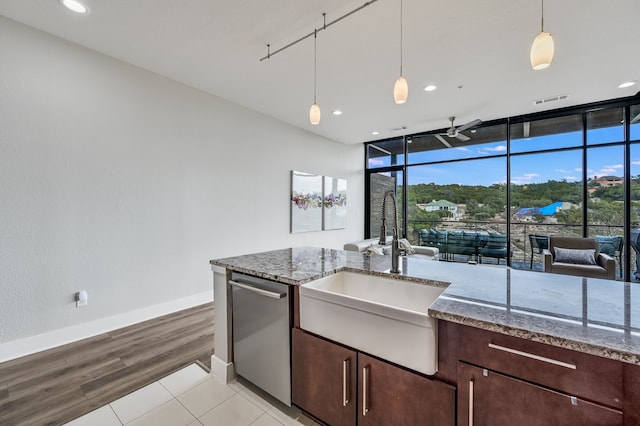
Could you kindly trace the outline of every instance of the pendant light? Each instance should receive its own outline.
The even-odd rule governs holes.
[[[403,47],[403,33],[402,29],[403,19],[403,4],[402,0],[400,0],[400,76],[396,79],[394,87],[394,99],[396,104],[403,104],[407,101],[408,95],[408,84],[406,79],[403,75],[403,69],[402,65],[403,53],[402,49]]]
[[[309,114],[310,123],[313,125],[319,125],[321,117],[321,113],[320,108],[316,101],[317,83],[317,30],[314,30],[314,101],[310,109]]]
[[[553,59],[554,53],[554,42],[550,33],[544,31],[544,0],[542,0],[541,29],[541,31],[535,38],[532,45],[530,55],[531,66],[535,70],[540,70],[549,67]]]

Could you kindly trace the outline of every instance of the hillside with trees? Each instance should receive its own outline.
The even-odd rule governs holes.
[[[453,184],[439,185],[432,183],[421,183],[407,187],[408,211],[409,219],[419,227],[418,223],[439,223],[451,215],[448,211],[438,211],[428,212],[418,208],[418,204],[426,204],[434,200],[446,200],[465,207],[464,220],[479,221],[506,220],[506,189],[504,184],[495,184],[490,186]],[[556,202],[572,203],[576,208],[560,211],[556,215],[558,223],[575,224],[582,224],[582,182],[556,181],[552,180],[548,182],[518,185],[511,185],[511,208],[516,211],[522,208],[540,208]],[[593,225],[622,225],[624,221],[624,186],[603,187],[596,189],[589,197],[587,206],[589,223]],[[640,223],[640,176],[635,176],[632,180],[632,223]],[[594,185],[591,179],[586,186]],[[541,216],[537,221],[542,222],[545,218]]]

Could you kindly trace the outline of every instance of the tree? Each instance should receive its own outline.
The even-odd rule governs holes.
[[[598,202],[593,202],[589,203],[588,216],[588,223],[591,225],[618,225],[623,226],[624,222],[624,205],[620,202],[615,202],[602,201]]]
[[[544,223],[545,219],[545,217],[543,214],[537,213],[533,215],[533,219],[539,224]]]
[[[556,213],[556,216],[559,223],[574,225],[578,225],[582,223],[582,209],[578,208],[572,208],[570,209],[562,210]]]

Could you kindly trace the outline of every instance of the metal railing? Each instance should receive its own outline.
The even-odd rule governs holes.
[[[543,270],[543,256],[536,247],[532,248],[529,235],[582,237],[582,224],[543,223],[529,222],[512,222],[510,227],[511,259],[511,266],[518,269],[526,269]],[[467,220],[453,221],[430,221],[408,220],[407,237],[411,243],[416,245],[425,244],[420,238],[420,229],[432,229],[438,231],[476,231],[496,232],[503,234],[507,233],[507,222]],[[606,236],[624,236],[624,229],[623,225],[598,224],[588,225],[589,236],[601,235]],[[631,265],[635,264],[635,251],[631,249]],[[616,262],[622,263],[622,253],[617,253]],[[465,257],[451,258],[460,261],[467,261]],[[620,273],[620,278],[624,275]]]

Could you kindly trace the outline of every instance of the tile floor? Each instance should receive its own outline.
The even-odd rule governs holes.
[[[320,426],[295,408],[288,407],[246,381],[236,380],[226,385],[210,375],[195,363],[185,368],[94,411],[67,424],[71,426],[141,426],[145,425],[152,426],[272,426],[291,425]]]

